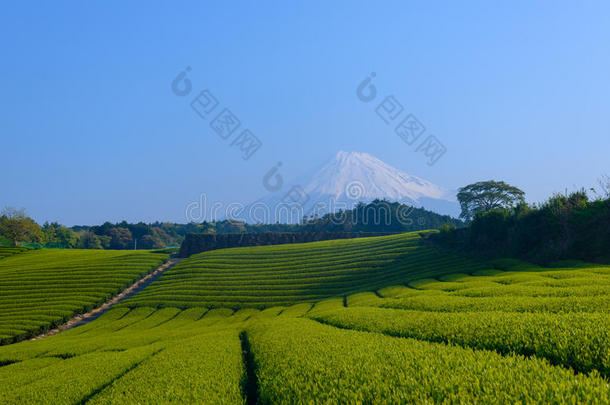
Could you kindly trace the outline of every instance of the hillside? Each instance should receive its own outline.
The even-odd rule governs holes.
[[[313,302],[330,297],[339,297],[358,291],[368,291],[424,277],[440,275],[462,269],[469,272],[484,268],[483,264],[458,256],[442,255],[435,248],[421,245],[419,232],[387,236],[341,240],[335,240],[289,245],[261,246],[215,250],[193,255],[165,273],[141,293],[125,302],[127,306],[179,307],[183,308],[196,306],[215,307],[254,307],[259,308],[303,302]]]
[[[158,267],[168,256],[144,251],[132,252],[113,251],[40,249],[25,251],[0,260],[0,345],[37,335],[63,323],[74,315],[94,308],[121,291],[139,278]]]
[[[409,245],[399,256],[417,256],[410,271],[390,281],[395,284],[372,292],[359,293],[318,302],[266,308],[210,309],[192,301],[193,308],[116,307],[90,323],[49,338],[0,347],[0,389],[4,394],[2,401],[9,403],[226,403],[411,403],[496,403],[500,397],[506,403],[609,403],[610,356],[608,313],[610,309],[610,268],[578,262],[560,263],[545,269],[513,259],[497,260],[482,266],[437,254],[426,259],[413,243],[415,234],[365,240],[378,256],[398,248],[391,243]],[[266,248],[249,249],[253,261],[239,249],[224,250],[224,258],[237,257],[244,268],[249,264],[262,266]],[[326,246],[328,241],[313,244],[288,246],[310,254],[315,250],[327,262],[330,255],[340,255],[343,250]],[[354,250],[341,258],[345,262],[358,263]],[[433,262],[433,257],[445,259],[443,264]],[[249,272],[244,283],[256,276]],[[197,273],[192,261],[187,267]]]
[[[29,248],[23,247],[6,247],[0,246],[0,259],[15,255],[21,253],[26,252],[30,249]]]

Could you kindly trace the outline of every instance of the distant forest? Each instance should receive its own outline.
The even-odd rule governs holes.
[[[7,208],[0,218],[0,244],[10,245],[16,243],[38,247],[98,249],[158,249],[170,246],[180,246],[187,233],[233,234],[237,233],[288,232],[406,232],[427,229],[438,229],[443,225],[458,228],[465,226],[463,221],[448,216],[394,202],[376,200],[368,204],[360,203],[353,209],[317,217],[304,218],[301,224],[252,224],[234,220],[181,224],[165,222],[143,223],[129,223],[125,221],[113,224],[109,222],[96,226],[82,226],[66,227],[57,223],[46,223],[41,226],[37,224],[22,212]],[[20,222],[23,229],[15,233],[10,223]]]

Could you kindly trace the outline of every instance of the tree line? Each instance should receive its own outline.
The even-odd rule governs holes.
[[[320,217],[307,217],[299,224],[252,224],[237,220],[207,221],[200,223],[179,224],[167,222],[143,223],[129,223],[125,221],[114,223],[107,222],[97,226],[82,226],[66,227],[56,222],[39,225],[22,211],[7,207],[0,217],[0,243],[17,245],[22,244],[45,247],[95,249],[156,249],[180,245],[188,233],[217,234],[258,233],[345,232],[406,232],[427,229],[437,229],[446,222],[455,227],[465,226],[462,221],[445,215],[440,215],[422,208],[417,208],[395,202],[376,200],[367,204],[361,202],[352,209],[324,215]]]
[[[169,246],[179,246],[187,232],[199,232],[202,228],[194,224],[155,223],[147,224],[142,222],[133,224],[125,221],[113,224],[108,222],[98,226],[81,226],[67,227],[55,222],[46,222],[42,225],[37,224],[32,218],[28,217],[23,209],[19,210],[7,206],[0,216],[0,244],[13,245],[23,244],[28,246],[54,248],[107,249],[157,249]]]

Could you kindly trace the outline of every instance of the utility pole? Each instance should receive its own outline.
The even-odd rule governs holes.
[[[134,238],[134,250],[137,250],[137,238]]]

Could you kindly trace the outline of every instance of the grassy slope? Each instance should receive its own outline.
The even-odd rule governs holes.
[[[262,308],[277,305],[288,305],[299,302],[314,302],[328,297],[341,296],[359,291],[369,291],[423,277],[439,275],[453,271],[473,272],[484,268],[482,264],[460,257],[439,254],[435,248],[421,245],[418,232],[398,235],[345,240],[337,240],[300,244],[226,249],[206,252],[192,256],[165,273],[162,277],[132,299],[126,301],[124,305],[161,307],[165,306],[188,307],[197,306],[238,308],[243,306]]]
[[[510,259],[481,265],[416,246],[412,235],[366,239],[362,249],[330,248],[328,242],[295,246],[283,252],[261,248],[236,249],[198,255],[174,276],[179,285],[188,286],[189,277],[211,274],[208,267],[215,260],[217,272],[255,277],[293,268],[292,279],[312,280],[309,268],[322,260],[315,273],[337,272],[332,263],[345,270],[340,281],[357,275],[373,284],[349,284],[336,298],[284,307],[228,309],[216,307],[218,300],[208,300],[207,290],[189,302],[188,309],[171,308],[172,301],[160,296],[152,302],[163,308],[146,307],[141,300],[131,309],[126,306],[115,307],[93,323],[38,341],[0,347],[0,388],[9,402],[104,403],[199,403],[205,400],[221,403],[243,403],[247,364],[242,357],[244,337],[253,359],[260,403],[299,402],[398,402],[609,403],[610,341],[610,267],[565,262],[554,268],[542,268]],[[388,262],[410,265],[402,270],[388,265],[368,266],[367,257],[383,258],[384,252],[404,249]],[[279,286],[262,295],[266,307],[277,301]],[[308,291],[325,291],[322,284],[304,283]],[[220,266],[221,258],[240,265],[238,270]],[[370,289],[377,292],[359,292],[343,297],[349,291]],[[363,259],[357,254],[366,248],[372,249]],[[275,253],[281,266],[270,266]],[[146,294],[147,301],[155,298],[155,294]],[[301,248],[300,260],[293,260]],[[344,260],[332,260],[333,253]]]
[[[31,248],[23,247],[6,247],[0,246],[0,259],[12,256],[13,255],[29,251],[30,249]]]
[[[0,343],[8,343],[35,335],[64,322],[76,313],[84,312],[98,305],[119,292],[136,280],[157,267],[166,259],[167,255],[150,253],[145,251],[132,252],[118,251],[70,250],[39,249],[13,255],[0,260]]]
[[[9,403],[169,403],[244,403],[244,390],[247,372],[239,336],[246,340],[254,362],[260,403],[336,402],[463,402],[584,402],[610,400],[610,391],[606,381],[597,375],[574,375],[571,370],[551,365],[543,359],[442,344],[422,339],[401,339],[382,334],[341,329],[278,311],[247,309],[238,310],[193,308],[185,309],[114,308],[92,323],[43,340],[0,347],[0,385],[0,390],[6,393],[3,399]],[[331,300],[315,306],[309,313],[341,308],[343,303]]]

